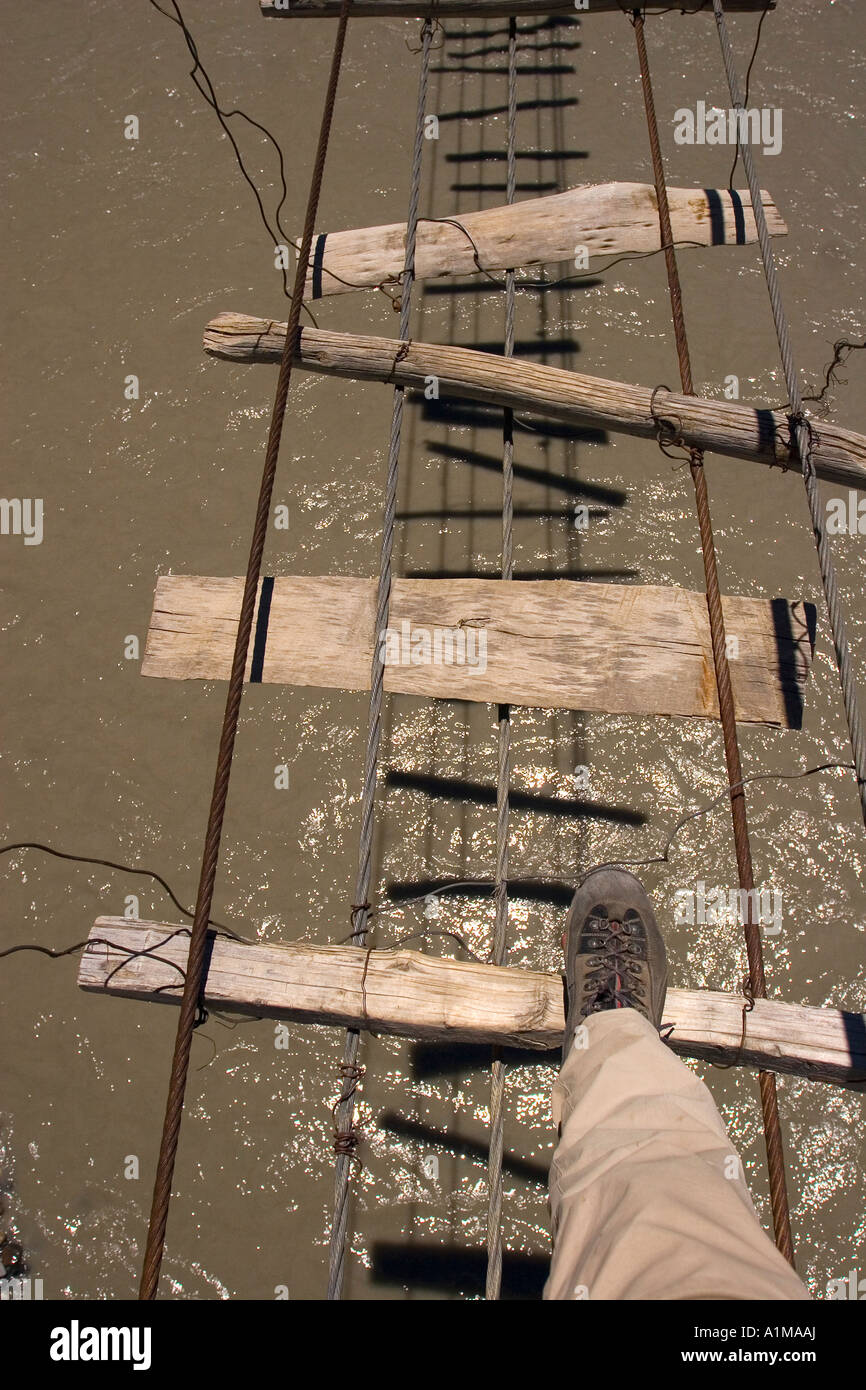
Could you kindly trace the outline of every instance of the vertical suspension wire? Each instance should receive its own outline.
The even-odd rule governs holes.
[[[812,529],[817,551],[854,762],[862,815],[866,824],[866,740],[847,634],[847,625],[821,506],[818,483],[812,459],[813,431],[804,414],[799,372],[794,362],[789,326],[782,301],[774,254],[769,235],[760,187],[750,146],[746,140],[738,140],[754,212],[760,249],[786,385],[794,437],[801,464]],[[713,0],[713,7],[731,100],[736,111],[744,110],[743,97],[721,0]],[[738,137],[743,131],[738,120]]]
[[[703,557],[708,613],[730,796],[732,823],[740,887],[747,895],[747,908],[743,927],[748,963],[748,998],[766,998],[766,987],[760,926],[754,921],[754,877],[742,772],[716,556],[702,450],[689,450]],[[664,169],[641,11],[635,8],[631,20],[635,33],[657,198],[661,244],[664,250],[681,382],[685,395],[695,394],[676,253],[674,247]],[[775,1239],[782,1254],[794,1265],[793,1246],[775,1073],[760,1071],[759,1082]]]
[[[383,698],[384,666],[380,653],[380,637],[388,627],[391,591],[392,565],[405,387],[398,385],[394,388],[387,466],[380,569],[378,581],[367,738],[362,789],[359,855],[354,904],[352,910],[352,941],[361,948],[366,946],[370,908],[368,898],[371,882],[377,772]],[[359,1076],[360,1030],[347,1029],[340,1068],[341,1094],[334,1111],[336,1120],[334,1208],[330,1238],[328,1300],[338,1300],[342,1295],[345,1273],[351,1171],[357,1139],[354,1131],[355,1097]],[[419,207],[432,23],[426,18],[422,30],[421,56],[400,312],[399,341],[408,341]]]
[[[490,1132],[488,1166],[487,1268],[486,1298],[494,1301],[500,1297],[502,1270],[502,1198],[503,1176],[505,1066],[500,1049],[494,1049],[491,1064],[490,1109]],[[494,965],[504,965],[507,955],[509,795],[511,756],[511,724],[510,707],[503,703],[498,710],[498,753],[495,886],[495,914],[491,959]],[[501,577],[505,582],[513,579],[513,411],[506,407],[503,412],[502,527]],[[509,18],[506,202],[513,204],[516,190],[517,38],[516,18]],[[512,357],[514,352],[515,271],[508,268],[505,279],[504,357]]]

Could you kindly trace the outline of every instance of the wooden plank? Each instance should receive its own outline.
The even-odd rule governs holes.
[[[574,188],[561,193],[486,210],[460,214],[438,221],[422,219],[418,227],[414,267],[416,281],[452,274],[467,275],[574,261],[576,246],[584,246],[591,257],[627,252],[643,253],[657,250],[661,245],[655,189],[649,184],[614,183]],[[313,299],[356,289],[398,284],[405,262],[406,223],[321,234],[316,241],[314,262],[307,278],[305,294]],[[707,245],[750,244],[758,239],[749,191],[672,188],[668,190],[674,241]],[[768,192],[762,193],[770,235],[783,236],[788,230]]]
[[[799,460],[789,444],[790,432],[786,414],[765,407],[685,396],[662,389],[652,390],[473,349],[303,328],[295,361],[305,370],[357,380],[379,381],[421,390],[435,378],[440,398],[472,399],[553,420],[655,439],[660,417],[672,421],[685,444],[722,455],[800,470]],[[228,312],[220,314],[206,326],[203,349],[212,356],[250,364],[279,362],[285,341],[286,323]],[[866,437],[824,421],[815,421],[813,459],[818,477],[846,486],[866,490]]]
[[[561,975],[438,958],[403,949],[366,952],[355,947],[314,945],[306,942],[246,944],[216,937],[204,989],[207,1006],[244,1015],[366,1029],[401,1036],[445,1042],[464,1041],[548,1050],[561,1048],[564,1025],[564,995]],[[748,1016],[745,1053],[738,1060],[748,1065],[861,1088],[866,1084],[866,1016],[760,999]],[[84,990],[161,1003],[178,1003],[188,951],[188,934],[166,940],[176,927],[103,916],[96,921],[80,962],[78,984]],[[669,1044],[681,1055],[731,1063],[738,1056],[742,1027],[742,996],[714,992],[668,989],[664,1018],[674,1028]],[[129,956],[129,952],[154,951],[161,959],[146,955]]]
[[[354,0],[350,14],[359,17],[393,16],[406,18],[423,17],[474,16],[480,19],[514,15],[566,15],[579,19],[592,12],[605,13],[623,10],[622,0],[590,0],[587,9],[577,10],[574,0]],[[261,11],[264,17],[291,18],[322,18],[339,16],[341,0],[260,0]],[[751,12],[775,8],[776,0],[725,0],[726,13]],[[688,0],[687,12],[712,13],[712,0],[704,0],[703,8],[699,9],[700,0]],[[641,6],[650,15],[670,8],[669,2]]]
[[[675,588],[568,581],[434,580],[396,578],[393,585],[390,616],[391,648],[386,650],[385,689],[409,694],[538,707],[718,718],[718,709],[705,596]],[[368,689],[373,655],[376,581],[330,575],[326,577],[276,577],[273,586],[261,678],[264,682],[356,690]],[[738,640],[738,657],[730,663],[737,719],[798,728],[812,653],[815,617],[812,605],[777,600],[725,597],[723,604],[727,635]],[[141,674],[172,679],[228,679],[243,588],[242,579],[168,575],[159,578]]]

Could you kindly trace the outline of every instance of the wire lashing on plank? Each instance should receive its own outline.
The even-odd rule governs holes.
[[[732,823],[740,887],[748,896],[743,928],[748,962],[749,998],[767,997],[761,933],[754,919],[754,876],[732,687],[728,660],[716,555],[702,450],[689,449],[689,462],[694,485],[704,567],[708,613],[730,796]],[[657,198],[661,243],[668,246],[665,256],[673,325],[683,393],[695,395],[676,254],[673,248],[669,204],[641,11],[636,8],[630,18],[635,34]],[[793,1247],[775,1075],[761,1071],[759,1081],[776,1246],[793,1265]]]
[[[208,929],[248,653],[275,476],[308,267],[339,78],[351,0],[342,0],[310,189],[283,354],[273,406],[220,739],[185,979],[181,1002],[140,1287],[139,1299],[152,1301],[157,1295],[188,1072],[192,1037],[201,996],[208,942]]]
[[[691,450],[682,437],[682,423],[679,417],[664,416],[659,411],[656,404],[656,398],[659,392],[665,391],[671,394],[671,389],[665,384],[659,384],[652,390],[649,406],[650,414],[656,426],[656,440],[662,453],[675,461],[691,462]],[[677,448],[681,449],[683,453],[677,454],[670,451]]]
[[[381,719],[384,690],[384,665],[376,642],[372,660],[367,739],[362,787],[358,866],[352,918],[354,944],[363,949],[367,944],[367,928],[370,915],[369,893],[372,874],[372,856]],[[348,1231],[350,1188],[349,1180],[355,1154],[349,1137],[354,1131],[354,1087],[338,1102],[335,1116],[341,1144],[336,1156],[334,1202],[329,1255],[328,1300],[337,1300],[342,1296]],[[424,126],[432,32],[429,18],[422,26],[420,69],[400,309],[399,340],[408,346],[424,137]],[[393,392],[380,562],[374,632],[383,633],[388,628],[403,412],[405,389],[395,384]],[[360,1044],[360,1030],[351,1028],[346,1031],[341,1068],[356,1068]]]
[[[333,1106],[331,1111],[336,1123],[333,1141],[334,1155],[346,1157],[352,1166],[361,1172],[363,1165],[356,1151],[363,1138],[363,1132],[352,1123],[346,1128],[341,1129],[337,1119],[339,1108],[356,1095],[359,1084],[366,1072],[364,1065],[342,1064],[339,1069],[340,1078],[343,1083],[340,1096]]]
[[[747,1035],[747,1024],[748,1014],[754,1010],[755,1000],[751,987],[751,982],[747,974],[741,982],[741,991],[744,997],[744,1002],[742,1008],[742,1025],[740,1042],[733,1059],[728,1063],[712,1063],[718,1070],[727,1070],[741,1064],[744,1055]]]

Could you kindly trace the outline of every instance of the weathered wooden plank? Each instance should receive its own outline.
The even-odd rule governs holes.
[[[575,425],[593,427],[648,438],[657,437],[660,417],[671,422],[685,444],[714,453],[798,470],[801,465],[790,445],[790,429],[785,413],[758,406],[686,396],[662,389],[651,390],[514,358],[465,348],[303,328],[295,361],[305,370],[352,379],[378,381],[422,390],[435,378],[440,398],[472,399]],[[285,341],[286,323],[234,313],[222,313],[209,323],[204,335],[204,350],[212,356],[251,364],[279,362]],[[866,491],[866,437],[827,422],[815,421],[813,460],[818,477]]]
[[[402,949],[366,952],[352,946],[322,946],[304,942],[250,945],[216,937],[204,989],[207,1006],[244,1015],[368,1029],[376,1032],[444,1042],[468,1041],[545,1050],[561,1048],[564,1025],[564,986],[560,975],[444,959]],[[743,1064],[861,1088],[866,1084],[866,1016],[760,999],[748,1016],[745,1052],[738,1058],[742,1027],[742,997],[717,992],[668,989],[664,1022],[674,1025],[670,1045],[682,1055]],[[78,982],[81,989],[160,1003],[177,1003],[189,946],[187,935],[166,939],[177,927],[104,916],[96,921],[80,962]],[[160,958],[128,955],[150,949]]]
[[[624,8],[620,0],[590,0],[586,8],[578,10],[574,0],[354,0],[350,14],[360,17],[392,16],[405,18],[424,17],[474,16],[480,19],[513,15],[565,15],[581,19],[591,12],[608,13]],[[336,17],[340,12],[341,0],[260,0],[261,12],[265,17],[298,18]],[[749,12],[775,8],[776,0],[725,0],[726,12]],[[704,0],[703,9],[699,8],[700,0],[689,0],[687,12],[712,13],[712,0]],[[668,3],[650,4],[641,6],[649,15],[670,8]]]
[[[669,587],[587,583],[571,581],[432,580],[396,578],[393,585],[388,642],[379,650],[386,660],[385,689],[409,694],[540,707],[717,718],[718,711],[705,596]],[[369,688],[374,639],[375,580],[335,577],[277,577],[272,583],[266,645],[258,654],[263,682],[358,690]],[[798,728],[811,660],[815,618],[813,606],[801,602],[725,597],[725,630],[739,645],[731,667],[737,719]],[[168,575],[159,578],[141,674],[174,679],[228,679],[243,588],[242,579]]]
[[[415,280],[454,274],[467,275],[565,262],[572,264],[577,246],[585,247],[589,257],[657,250],[661,245],[655,189],[650,184],[614,183],[578,187],[553,195],[486,210],[456,214],[445,220],[422,219],[418,227],[414,265]],[[405,262],[406,223],[319,234],[304,293],[312,299],[399,281]],[[758,237],[749,191],[672,188],[668,190],[674,241],[709,246],[753,243]],[[762,193],[770,235],[785,235],[788,230],[769,194]]]

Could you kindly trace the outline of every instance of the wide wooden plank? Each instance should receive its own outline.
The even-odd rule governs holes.
[[[467,1041],[546,1050],[561,1048],[564,1025],[564,987],[560,975],[439,958],[403,949],[364,951],[355,947],[314,945],[307,942],[246,944],[216,936],[206,979],[205,1000],[208,1007],[245,1015],[371,1029],[376,1032],[444,1042]],[[866,1082],[866,1018],[862,1015],[760,999],[748,1015],[746,1047],[740,1056],[743,997],[715,992],[668,989],[664,1018],[674,1028],[669,1043],[681,1055],[743,1064],[861,1088]],[[188,935],[170,937],[177,927],[103,916],[96,921],[80,961],[78,983],[85,990],[162,1003],[178,1003],[188,951]],[[155,956],[129,953],[154,950]]]
[[[760,406],[686,396],[660,388],[653,390],[473,349],[303,328],[295,360],[305,370],[346,378],[398,384],[423,391],[434,381],[440,398],[472,399],[553,420],[649,438],[657,437],[660,419],[667,421],[685,444],[722,455],[800,470],[796,449],[791,447],[789,422],[785,413]],[[212,356],[249,364],[279,362],[285,342],[286,323],[227,312],[210,321],[204,335],[204,350]],[[866,437],[822,420],[814,423],[813,461],[818,477],[866,491]]]
[[[396,578],[392,590],[389,645],[383,646],[386,690],[418,695],[540,707],[717,718],[718,709],[705,596],[669,587],[586,583],[571,581],[432,580]],[[266,643],[249,657],[259,662],[263,682],[358,690],[369,688],[374,647],[375,581],[330,575],[326,577],[277,577],[272,582]],[[725,597],[724,609],[727,637],[737,639],[737,657],[730,662],[737,719],[798,728],[802,716],[803,686],[810,668],[815,621],[814,608],[801,602]],[[228,679],[243,588],[242,579],[168,575],[159,578],[141,674],[172,679]]]
[[[566,262],[572,266],[577,246],[583,246],[591,258],[625,252],[643,253],[658,249],[661,243],[655,190],[652,185],[635,183],[578,186],[561,193],[486,210],[449,215],[447,220],[422,219],[418,226],[414,264],[415,280],[454,274],[467,275]],[[304,293],[312,299],[399,281],[405,262],[406,223],[319,234]],[[669,188],[668,192],[674,241],[708,246],[752,243],[758,239],[749,191]],[[783,236],[788,230],[768,192],[762,194],[770,235]]]
[[[588,8],[578,11],[574,0],[354,0],[350,14],[360,17],[392,16],[406,18],[423,17],[474,16],[480,19],[513,15],[565,15],[581,19],[592,12],[607,13],[623,9],[621,0],[589,0]],[[261,11],[265,17],[292,18],[322,18],[339,16],[342,0],[259,0]],[[728,13],[755,11],[775,8],[776,0],[725,0],[725,8]],[[687,12],[712,13],[712,0],[705,0],[701,9],[699,0],[688,0]],[[662,12],[670,8],[669,3],[650,4],[641,7],[649,14]]]

